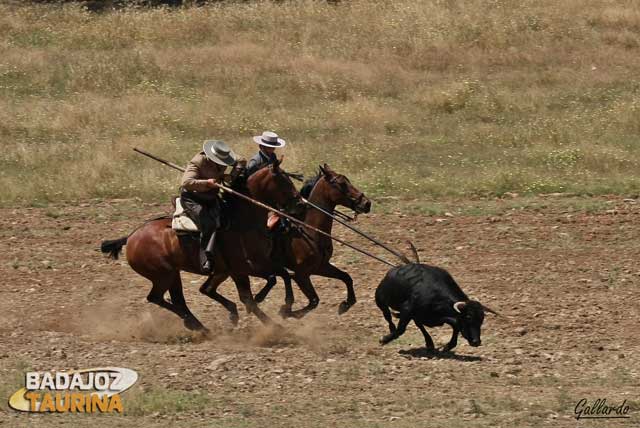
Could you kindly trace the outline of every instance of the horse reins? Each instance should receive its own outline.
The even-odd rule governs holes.
[[[339,223],[383,248],[399,258],[399,259],[405,263],[412,263],[407,257],[383,243],[356,228],[330,213],[326,210],[313,203],[310,202],[303,198],[303,201],[335,220]],[[345,193],[345,192],[336,181],[336,177],[334,177],[330,180],[325,180],[333,187],[337,189],[354,204],[359,204],[365,196],[361,191],[359,198],[353,198]],[[354,212],[358,213],[354,208]]]

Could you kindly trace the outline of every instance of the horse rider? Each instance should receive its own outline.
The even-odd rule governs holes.
[[[200,261],[203,271],[208,274],[213,273],[214,261],[214,248],[216,231],[220,226],[221,205],[219,195],[219,189],[215,184],[224,184],[225,170],[229,167],[234,167],[244,161],[239,162],[238,156],[222,141],[216,140],[208,140],[204,142],[202,151],[198,153],[190,160],[182,177],[181,192],[181,203],[186,213],[194,222],[200,231]]]
[[[260,136],[254,136],[253,141],[259,145],[259,151],[254,157],[250,159],[247,165],[247,177],[263,167],[274,163],[276,159],[275,150],[278,148],[283,148],[287,142],[280,137],[274,132],[270,131],[266,131]]]
[[[285,140],[279,137],[277,133],[270,131],[264,131],[261,136],[253,136],[253,141],[260,146],[257,154],[247,162],[246,176],[248,177],[260,169],[274,163],[277,160],[275,152],[277,148],[283,148],[287,144]],[[270,212],[268,217],[267,226],[269,230],[274,230],[279,223],[281,223],[280,218],[276,213]],[[286,225],[281,225],[281,227],[286,227]]]

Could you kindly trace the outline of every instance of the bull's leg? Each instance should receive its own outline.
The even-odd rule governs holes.
[[[224,273],[220,273],[209,277],[201,286],[199,290],[201,293],[206,295],[224,306],[229,312],[229,319],[235,327],[238,323],[239,316],[236,304],[218,293],[217,292],[217,288],[228,278],[228,274]]]
[[[322,276],[341,280],[345,285],[347,289],[347,299],[340,303],[337,313],[342,314],[348,311],[356,302],[355,292],[353,286],[353,281],[350,275],[344,271],[329,263],[325,264],[316,274]]]
[[[456,347],[457,345],[457,340],[459,332],[459,330],[456,326],[452,326],[453,329],[452,336],[449,342],[444,346],[442,350],[443,352],[447,352]]]
[[[406,330],[407,325],[408,325],[412,318],[409,312],[401,312],[400,317],[397,328],[392,332],[388,335],[384,336],[380,339],[380,344],[384,345],[396,339],[402,335]]]
[[[391,313],[387,305],[380,301],[376,295],[376,303],[379,308],[382,312],[385,319],[388,322],[390,333],[393,333],[396,329],[396,327],[393,322]]]
[[[414,322],[418,328],[419,328],[423,335],[425,340],[425,345],[427,350],[431,351],[435,350],[435,346],[433,341],[429,334],[426,330],[424,326],[414,319]]]

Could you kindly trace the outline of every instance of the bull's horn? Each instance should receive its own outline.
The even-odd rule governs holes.
[[[462,301],[460,301],[453,304],[454,311],[455,310],[459,313],[461,313],[462,310],[466,304],[466,302]]]
[[[413,243],[409,240],[407,240],[408,244],[409,244],[413,254],[415,261],[415,263],[420,263],[420,260],[418,252],[416,248]]]
[[[494,314],[498,316],[500,316],[500,314],[488,307],[484,305],[482,305],[482,308],[487,312]]]

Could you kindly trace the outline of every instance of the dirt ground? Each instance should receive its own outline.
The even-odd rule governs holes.
[[[577,199],[571,203],[558,199],[543,198],[517,208],[517,203],[497,201],[450,202],[450,206],[466,208],[441,215],[401,214],[390,208],[359,218],[357,225],[405,251],[407,237],[415,241],[424,262],[447,268],[466,293],[503,314],[485,317],[481,347],[471,348],[462,337],[454,353],[431,355],[424,352],[422,335],[412,324],[402,338],[382,348],[377,341],[388,329],[373,300],[374,291],[388,267],[337,245],[334,262],[353,276],[359,302],[346,314],[338,316],[336,308],[346,295],[344,286],[335,280],[313,279],[322,301],[317,310],[303,320],[280,320],[276,313],[284,298],[280,283],[261,307],[285,327],[287,334],[274,333],[242,310],[240,325],[232,331],[225,309],[197,291],[204,278],[183,273],[184,292],[191,309],[212,332],[208,339],[188,332],[176,316],[145,301],[150,285],[127,266],[125,258],[114,262],[98,252],[100,241],[127,235],[142,219],[166,212],[166,205],[145,204],[132,200],[87,201],[64,205],[0,210],[0,400],[0,426],[182,426],[251,427],[256,426],[435,427],[514,426],[589,427],[640,426],[640,305],[637,297],[640,280],[640,202],[619,198]],[[125,415],[28,415],[9,410],[5,400],[22,385],[27,370],[58,370],[116,365],[134,369],[141,375],[137,385],[123,395]],[[575,420],[574,409],[580,399],[630,405],[630,419]],[[438,347],[451,336],[448,327],[429,329]],[[239,304],[233,283],[225,283],[219,291]],[[336,235],[372,247],[337,226]],[[296,308],[307,302],[296,289]],[[252,280],[255,294],[263,280]]]

